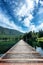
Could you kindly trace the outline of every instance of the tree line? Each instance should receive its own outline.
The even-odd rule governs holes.
[[[43,30],[38,31],[40,32],[36,32],[32,31],[34,32],[31,31],[27,33],[24,34],[23,39],[25,41],[32,46],[36,48],[36,46],[39,46],[43,48],[43,41],[38,41],[38,37],[39,38],[43,37]]]

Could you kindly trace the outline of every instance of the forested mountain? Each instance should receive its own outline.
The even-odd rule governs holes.
[[[4,28],[0,26],[0,35],[19,35],[24,34],[16,30],[5,28]]]

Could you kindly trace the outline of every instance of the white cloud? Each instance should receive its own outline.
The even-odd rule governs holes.
[[[33,17],[32,14],[32,13],[34,9],[34,0],[25,0],[25,1],[24,5],[23,2],[21,6],[17,8],[16,15],[18,18],[18,20],[22,22],[24,26],[28,27],[28,29],[31,23],[30,21],[31,21]],[[25,17],[23,21],[21,21],[22,19],[22,17],[26,16],[26,19]],[[18,10],[18,8],[19,8],[19,9]]]
[[[27,11],[26,5],[23,5],[19,11],[18,13],[17,11],[17,15],[21,17],[26,15]]]
[[[25,0],[25,1],[24,5],[23,2],[21,6],[17,8],[16,15],[17,16],[19,21],[20,21],[22,22],[24,26],[28,28],[28,32],[29,31],[33,30],[31,31],[36,30],[35,25],[32,24],[31,21],[33,18],[32,14],[34,9],[34,0]],[[23,19],[21,18],[25,16],[27,16],[26,19],[25,17],[23,21],[21,21]],[[37,0],[37,4],[38,2],[38,0]]]
[[[43,23],[40,23],[42,24],[38,25],[36,29],[37,29],[37,31],[41,30],[42,29],[43,31]]]
[[[34,1],[32,0],[25,0],[25,1],[24,5],[22,2],[22,5],[16,9],[16,16],[22,17],[25,16],[29,16],[30,12],[31,14],[34,8]]]
[[[36,0],[37,5],[39,1],[40,0]]]
[[[30,24],[29,29],[28,27],[28,32],[31,31],[39,32],[37,31],[42,30],[43,30],[43,23],[39,24],[41,25],[35,26],[34,24]]]
[[[26,0],[26,4],[29,11],[30,9],[33,10],[34,6],[34,0]]]
[[[33,31],[38,32],[36,31],[43,30],[43,23],[41,22],[42,23],[37,26],[33,25],[35,24],[31,25],[30,30]]]
[[[4,14],[0,12],[0,26],[6,27],[7,28],[14,29],[19,31],[24,32],[22,29],[22,27],[18,26],[13,22],[15,21],[10,21],[10,19]]]
[[[24,26],[29,27],[30,26],[30,22],[28,18],[24,19],[24,23],[23,21]]]
[[[33,30],[37,32],[37,31],[42,30],[43,30],[43,22],[40,22],[42,23],[37,26],[33,25],[31,25],[31,30]]]
[[[29,27],[31,23],[32,22],[30,22],[33,17],[30,13],[29,16],[30,17],[25,18],[23,24],[25,25],[23,26]]]
[[[31,24],[30,27],[30,31],[36,31],[36,29],[35,25]]]
[[[42,6],[39,10],[38,14],[43,14],[43,9]]]
[[[34,5],[38,6],[38,2],[39,2],[39,0],[25,0],[24,3],[23,2],[21,2],[22,0],[20,2],[20,4],[18,5],[18,2],[15,2],[13,1],[13,2],[10,2],[14,4],[15,3],[15,5],[18,5],[17,7],[14,8],[14,5],[11,6],[12,9],[13,9],[13,13],[17,20],[23,23],[24,26],[28,28],[28,31],[33,31],[34,30],[34,31],[38,31],[38,30],[43,28],[43,23],[42,22],[39,22],[40,23],[40,25],[36,26],[34,24],[31,23],[32,18],[33,19],[33,15],[32,14],[33,14],[33,10],[34,10]],[[0,12],[0,26],[7,27],[7,28],[12,28],[12,29],[18,30],[22,32],[27,32],[23,30],[23,27],[20,26],[18,26],[14,22],[13,20],[11,21],[10,18],[8,16],[1,12]],[[38,15],[42,14],[43,13],[43,8],[40,8],[38,12]],[[40,3],[43,6],[43,2],[41,0]],[[22,20],[23,17],[25,18]],[[36,4],[33,3],[36,2]],[[7,1],[7,0],[4,1]],[[2,25],[3,22],[3,25]],[[36,4],[37,4],[37,5]],[[12,8],[13,7],[13,8]],[[18,23],[18,22],[17,22]]]
[[[40,3],[43,7],[43,1],[40,1]]]
[[[29,20],[33,19],[33,17],[30,13],[28,19],[29,17]]]

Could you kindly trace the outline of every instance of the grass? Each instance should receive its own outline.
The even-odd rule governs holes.
[[[12,38],[10,39],[17,37],[14,35],[0,35],[0,38]]]
[[[43,37],[39,37],[41,38],[38,38],[38,41],[37,45],[43,49]]]
[[[0,35],[0,54],[2,54],[9,50],[10,48],[18,42],[18,37],[16,37],[13,35]],[[6,40],[6,38],[7,38],[7,39]]]
[[[38,39],[39,43],[40,41],[43,42],[43,37],[39,38]]]
[[[0,41],[0,53],[2,54],[9,50],[12,46],[16,44],[16,42],[14,41]]]

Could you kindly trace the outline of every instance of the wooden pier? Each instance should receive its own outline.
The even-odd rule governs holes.
[[[36,53],[35,49],[22,40],[19,41],[19,42],[6,52],[0,59],[0,65],[43,65],[43,57],[41,57],[41,56],[37,51]]]

